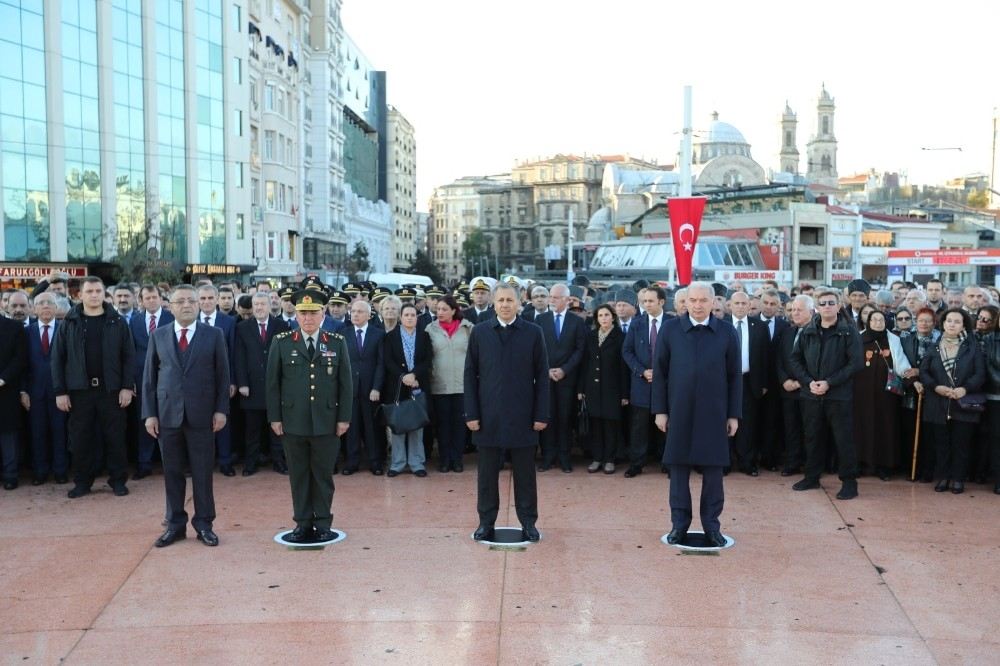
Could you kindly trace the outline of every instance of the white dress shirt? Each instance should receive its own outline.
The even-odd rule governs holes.
[[[187,326],[181,326],[175,318],[174,324],[175,338],[179,343],[181,336],[181,330],[187,328],[187,342],[190,343],[195,333],[197,322],[193,322]]]
[[[750,325],[747,318],[739,319],[734,317],[732,323],[737,332],[740,337],[741,361],[743,374],[749,373],[749,329]],[[740,327],[742,324],[742,333]]]

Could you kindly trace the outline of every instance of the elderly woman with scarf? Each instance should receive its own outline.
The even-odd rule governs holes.
[[[902,377],[911,375],[911,366],[896,335],[888,331],[884,314],[877,309],[867,313],[861,335],[863,349],[864,367],[853,377],[854,433],[857,446],[859,466],[864,470],[872,471],[883,480],[888,480],[899,462],[899,412],[901,407]],[[898,392],[892,392],[887,388],[895,386]]]
[[[914,324],[911,335],[901,339],[903,349],[913,369],[908,387],[903,399],[903,408],[901,413],[902,461],[905,467],[912,465],[914,443],[917,438],[917,408],[919,396],[923,393],[923,386],[919,380],[919,368],[923,359],[938,342],[941,332],[936,327],[936,314],[930,307],[923,307],[914,314]],[[920,430],[917,454],[918,464],[914,480],[929,482],[933,481],[934,459],[933,444],[928,433],[928,427]]]
[[[950,489],[955,495],[964,492],[964,484],[968,469],[971,443],[981,412],[964,406],[958,401],[980,390],[986,380],[985,359],[974,338],[972,318],[960,308],[951,308],[942,313],[941,324],[942,335],[938,343],[921,361],[920,380],[925,392],[923,420],[931,429],[935,452],[935,492],[944,492]]]

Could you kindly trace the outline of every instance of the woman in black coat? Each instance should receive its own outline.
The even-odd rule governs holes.
[[[624,336],[619,326],[616,314],[610,305],[602,304],[594,313],[595,325],[587,336],[581,371],[578,375],[578,398],[586,404],[590,420],[590,438],[593,461],[588,468],[588,472],[595,473],[603,467],[605,475],[615,473],[614,457],[619,445],[623,407],[627,405],[630,387],[629,369],[622,356]]]
[[[415,306],[409,304],[402,306],[399,323],[383,339],[383,360],[385,371],[385,381],[381,395],[383,403],[387,404],[410,399],[413,395],[429,391],[432,357],[431,342],[426,332],[417,328],[417,314]],[[415,476],[426,477],[425,454],[422,437],[423,427],[406,433],[391,435],[391,463],[387,476],[395,477],[408,465]]]
[[[925,392],[923,421],[930,425],[936,455],[935,478],[938,482],[934,491],[943,492],[950,488],[955,495],[964,492],[964,482],[968,470],[970,447],[980,416],[979,412],[963,409],[958,400],[970,393],[978,392],[985,382],[986,376],[984,357],[975,340],[971,318],[958,307],[944,311],[941,318],[942,335],[937,345],[921,361],[920,380]]]

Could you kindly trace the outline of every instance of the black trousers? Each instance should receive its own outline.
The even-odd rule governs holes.
[[[977,423],[951,420],[946,424],[930,424],[933,434],[935,453],[935,467],[934,476],[935,480],[948,480],[964,482],[968,472],[971,444],[977,427]]]
[[[464,395],[460,394],[432,395],[432,401],[435,418],[435,429],[437,436],[439,451],[439,460],[441,465],[449,465],[462,462],[467,430],[464,413]]]
[[[703,529],[707,531],[720,531],[720,517],[724,504],[723,477],[723,466],[702,466],[702,484],[700,502],[700,517]],[[681,465],[671,465],[669,500],[671,511],[672,528],[686,531],[691,525],[693,512],[689,483],[691,466]]]
[[[740,469],[747,470],[756,465],[759,457],[756,438],[757,418],[759,399],[753,395],[749,378],[749,373],[744,373],[742,384],[742,415],[737,432],[733,439],[737,463]]]
[[[507,449],[496,447],[479,447],[478,452],[477,507],[480,525],[495,525],[499,510],[499,477],[504,461],[505,455],[509,453],[511,461],[516,513],[522,526],[535,524],[538,516],[536,479],[534,461],[534,447],[522,447]]]
[[[67,475],[69,467],[69,459],[67,447],[67,414],[56,408],[54,395],[33,395],[31,399],[31,408],[29,415],[32,445],[32,460],[33,472],[36,478],[43,478],[51,472],[59,476]]]
[[[1000,484],[1000,401],[987,400],[987,412],[986,416],[989,428],[990,436],[990,464],[993,477],[995,484]]]
[[[124,484],[127,478],[126,427],[127,410],[120,408],[118,392],[108,392],[102,387],[70,392],[71,408],[67,424],[69,447],[72,457],[73,480],[76,485],[90,488],[95,478],[95,467],[100,464],[99,453],[103,444],[109,476],[109,483],[113,485]]]
[[[312,436],[291,434],[286,432],[283,436],[283,445],[288,468],[293,504],[293,517],[298,527],[306,529],[314,527],[320,530],[329,530],[332,524],[332,501],[334,493],[333,471],[339,454],[340,439],[334,434]]]
[[[347,448],[345,464],[346,469],[357,470],[360,463],[362,448],[371,470],[382,469],[385,458],[386,435],[382,432],[377,434],[375,409],[377,405],[369,400],[367,395],[354,397],[350,427],[347,433]]]
[[[243,424],[246,446],[244,458],[244,468],[255,468],[258,464],[262,450],[266,444],[272,463],[284,462],[285,457],[281,439],[275,434],[267,420],[266,410],[256,410],[244,409],[243,414]]]
[[[756,441],[761,464],[768,468],[773,468],[781,464],[787,456],[783,442],[788,442],[783,435],[784,425],[784,402],[782,394],[787,393],[778,385],[768,388],[768,392],[760,398],[757,413]]]
[[[167,505],[167,519],[170,527],[184,530],[188,521],[188,515],[184,508],[186,492],[185,468],[189,466],[191,473],[194,514],[190,524],[197,530],[211,529],[216,515],[213,487],[213,475],[215,456],[215,435],[210,428],[194,428],[186,424],[179,428],[169,428],[161,427],[159,439],[163,466]]]
[[[572,420],[575,416],[574,406],[576,393],[574,387],[570,382],[571,378],[567,377],[558,382],[550,382],[550,419],[548,425],[541,435],[542,460],[545,465],[552,466],[557,462],[564,467],[571,465],[570,452],[570,433]]]
[[[805,478],[819,480],[826,461],[827,429],[837,453],[838,467],[838,475],[841,480],[856,479],[858,475],[856,446],[853,437],[853,420],[852,405],[850,401],[803,398],[801,404],[806,434],[805,447],[806,453]]]
[[[916,438],[916,410],[904,408],[900,410],[901,462],[904,474],[908,480],[911,475],[914,444]],[[934,443],[930,424],[922,422],[921,426],[917,451],[917,460],[916,479],[930,480],[934,477],[935,459]]]
[[[137,453],[136,466],[138,470],[147,471],[151,469],[156,448],[157,442],[148,432],[145,427],[145,422],[141,415],[141,402],[142,399],[141,390],[138,390],[134,398],[133,403],[138,403],[140,408],[135,414],[138,426],[137,435]]]
[[[804,457],[803,446],[805,427],[801,404],[802,402],[797,395],[798,391],[791,393],[782,390],[782,413],[784,424],[784,437],[785,445],[783,466],[787,470],[797,470],[802,466]],[[797,397],[789,397],[793,394]]]
[[[590,432],[591,454],[592,460],[602,463],[614,463],[621,430],[620,420],[612,419],[590,418]]]
[[[629,466],[641,468],[646,462],[649,456],[661,462],[665,441],[665,433],[661,432],[655,425],[654,418],[648,407],[643,407],[632,405],[630,409],[631,413],[631,428],[628,452]]]

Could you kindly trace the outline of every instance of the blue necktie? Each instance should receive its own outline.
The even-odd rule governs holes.
[[[555,314],[555,335],[557,340],[559,340],[561,333],[561,314]]]

